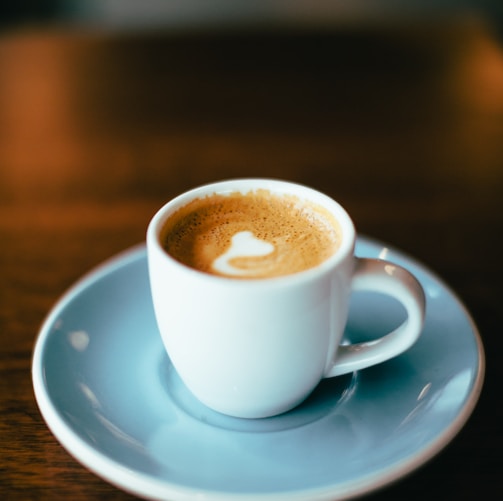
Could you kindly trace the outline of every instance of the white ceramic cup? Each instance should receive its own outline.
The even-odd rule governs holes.
[[[163,342],[172,363],[187,387],[200,401],[216,411],[237,417],[250,418],[268,417],[288,411],[304,400],[322,379],[360,370],[387,360],[407,350],[420,336],[424,320],[425,300],[421,286],[411,273],[395,264],[380,260],[354,257],[356,235],[352,221],[344,209],[331,198],[310,188],[289,182],[265,179],[238,179],[214,183],[191,190],[171,200],[158,211],[150,222],[147,233],[148,265],[154,309]],[[342,231],[342,243],[335,253],[319,265],[308,270],[277,278],[249,279],[226,278],[197,271],[173,259],[161,246],[160,233],[167,219],[178,209],[194,199],[217,193],[246,192],[263,188],[274,194],[288,194],[321,206],[336,218]],[[396,330],[368,343],[341,344],[348,313],[350,296],[356,290],[376,291],[394,297],[406,307],[407,319]]]

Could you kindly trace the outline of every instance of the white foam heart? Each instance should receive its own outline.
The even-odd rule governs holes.
[[[215,259],[212,266],[218,272],[226,275],[237,276],[247,276],[255,274],[254,270],[241,269],[234,266],[229,261],[238,257],[258,257],[267,255],[274,251],[274,246],[270,243],[255,237],[251,231],[242,231],[237,233],[232,237],[230,248],[222,255]]]

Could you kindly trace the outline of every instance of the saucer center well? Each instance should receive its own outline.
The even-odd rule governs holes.
[[[227,430],[250,432],[266,432],[286,430],[306,425],[319,420],[331,414],[340,405],[354,393],[357,381],[357,373],[322,380],[308,398],[297,407],[283,414],[268,418],[252,419],[238,418],[222,414],[211,409],[199,401],[184,384],[166,355],[161,362],[160,367],[162,384],[168,398],[182,411],[198,421]]]

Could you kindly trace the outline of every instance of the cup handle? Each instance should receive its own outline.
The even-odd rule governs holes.
[[[400,266],[382,260],[367,258],[357,258],[356,267],[352,282],[352,291],[359,291],[363,290],[383,293],[396,299],[403,304],[407,313],[407,319],[395,330],[375,340],[364,342],[339,346],[335,359],[334,364],[324,377],[331,377],[356,371],[388,360],[400,354],[412,346],[420,336],[424,324],[425,312],[425,294],[417,279],[409,272]]]

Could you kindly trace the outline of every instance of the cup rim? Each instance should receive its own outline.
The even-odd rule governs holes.
[[[246,177],[229,179],[207,183],[188,190],[174,197],[159,208],[150,221],[147,230],[147,248],[154,248],[165,256],[166,261],[190,274],[199,277],[203,280],[250,286],[251,284],[276,283],[280,284],[317,277],[336,267],[348,257],[353,255],[356,238],[356,232],[352,219],[346,210],[341,205],[328,195],[314,188],[295,182],[281,179]],[[170,256],[162,246],[160,236],[165,222],[170,215],[195,199],[214,194],[229,194],[238,191],[245,193],[256,189],[265,189],[277,194],[289,194],[313,202],[327,210],[335,217],[341,227],[342,239],[340,246],[332,255],[316,266],[290,274],[272,277],[250,278],[236,278],[210,274],[192,268]]]

